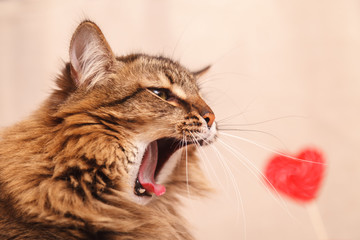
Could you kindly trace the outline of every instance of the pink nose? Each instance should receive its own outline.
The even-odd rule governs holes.
[[[207,122],[207,126],[210,128],[212,125],[215,119],[215,116],[213,112],[208,112],[202,115],[204,116],[202,116],[205,120]]]
[[[194,104],[192,104],[192,108],[198,112],[202,118],[206,121],[208,128],[211,128],[215,120],[215,116],[212,110],[211,109],[200,96],[194,101]]]

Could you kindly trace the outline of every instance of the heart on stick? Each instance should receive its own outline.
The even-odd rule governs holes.
[[[325,169],[324,159],[321,153],[317,150],[313,148],[309,148],[304,150],[294,157],[282,155],[276,155],[269,161],[265,169],[265,177],[267,178],[267,182],[271,187],[295,200],[303,202],[308,202],[316,198],[324,175]]]

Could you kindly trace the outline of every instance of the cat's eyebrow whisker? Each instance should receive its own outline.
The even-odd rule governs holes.
[[[199,86],[201,87],[200,91],[203,97],[204,96],[207,100],[208,98],[210,103],[211,101],[211,105],[217,105],[223,101],[223,98],[228,97],[228,96],[229,95],[215,87],[207,86],[209,87],[205,87]],[[218,95],[215,97],[211,97],[209,96],[214,94],[215,93]],[[220,95],[219,93],[220,91]]]
[[[242,46],[243,43],[237,42],[236,41],[235,45],[227,50],[219,56],[213,61],[212,60],[213,64],[214,65],[218,64],[225,59],[226,59],[238,49]]]
[[[225,133],[223,132],[219,132],[220,135],[222,135],[238,139],[243,141],[254,145],[260,148],[275,154],[286,157],[293,160],[309,163],[316,164],[327,165],[326,163],[320,162],[316,162],[308,160],[297,158],[280,152],[273,149],[262,144],[257,143],[251,140],[238,136],[230,134]]]
[[[226,81],[226,78],[222,76],[225,75],[233,75],[243,77],[249,77],[249,75],[240,73],[232,72],[215,72],[217,73],[210,74],[206,77],[201,80],[199,84],[201,86],[210,82],[220,80],[224,81],[223,80],[225,79]]]
[[[187,22],[183,29],[182,29],[180,34],[177,39],[174,47],[172,51],[171,58],[172,59],[174,58],[178,47],[179,47],[180,42],[182,41],[185,35],[185,34],[194,23],[201,15],[196,15],[196,17],[194,17]]]
[[[227,97],[228,99],[232,100],[233,105],[237,106],[236,105],[235,99],[233,99],[230,95],[229,97],[228,90],[225,90],[217,89],[217,93],[221,93],[219,95],[215,101],[214,100],[211,102],[215,103],[221,100],[221,98]],[[247,110],[253,103],[255,101],[252,101],[248,104],[247,104],[242,112],[234,114],[233,116],[236,116],[240,114],[240,115],[244,114]],[[234,118],[230,116],[227,118],[229,118],[233,119]],[[199,90],[202,92],[203,94],[203,90]]]
[[[252,161],[239,151],[235,148],[226,143],[222,140],[218,139],[219,143],[221,143],[231,154],[235,156],[235,158],[239,160],[239,162],[249,170],[251,174],[253,174],[257,179],[263,186],[267,191],[272,196],[275,201],[279,203],[279,205],[283,207],[290,217],[291,216],[293,219],[293,215],[290,212],[284,200],[273,185],[268,179],[262,172],[262,171],[258,169]],[[276,198],[274,195],[265,184],[263,180],[260,178],[258,174],[266,181],[276,194]]]
[[[185,33],[189,26],[189,25],[185,27],[182,31],[179,37],[176,42],[171,55],[171,59],[172,57],[173,59],[176,52],[178,46],[184,35],[184,33]]]

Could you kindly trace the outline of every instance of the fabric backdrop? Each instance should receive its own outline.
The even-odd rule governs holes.
[[[200,152],[207,177],[217,191],[207,199],[184,200],[184,214],[189,220],[195,235],[201,240],[234,239],[262,240],[281,239],[301,240],[317,239],[305,206],[290,201],[285,197],[279,199],[265,188],[258,172],[253,167],[261,171],[272,153],[260,146],[295,154],[305,146],[316,146],[323,150],[329,163],[325,181],[316,201],[330,239],[356,240],[360,238],[360,119],[360,3],[356,0],[335,1],[331,0],[303,1],[228,0],[136,1],[83,1],[65,0],[11,1],[2,0],[0,4],[0,126],[5,127],[27,116],[46,98],[54,86],[53,81],[64,61],[68,61],[68,46],[72,33],[79,22],[86,18],[93,20],[101,27],[115,53],[119,55],[138,51],[172,57],[193,70],[212,64],[211,71],[203,78],[202,91],[213,108],[220,124],[238,124],[231,128],[242,129],[227,133],[246,138],[248,142],[222,135],[215,146],[222,153],[220,158],[211,146]],[[221,141],[234,147],[240,152],[235,156],[223,146]]]

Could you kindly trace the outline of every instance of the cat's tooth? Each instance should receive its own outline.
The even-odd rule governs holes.
[[[142,188],[138,188],[138,192],[141,194],[145,193],[146,190]]]

